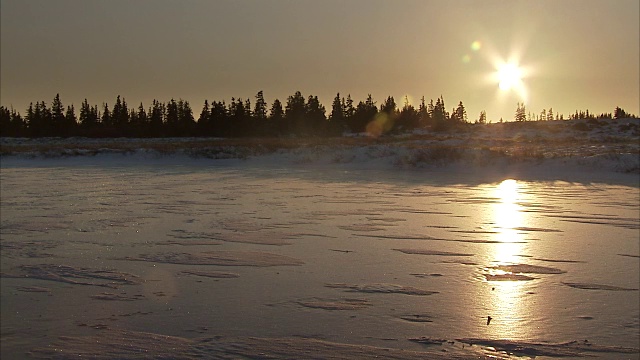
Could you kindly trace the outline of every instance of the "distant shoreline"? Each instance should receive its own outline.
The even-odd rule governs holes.
[[[138,151],[153,152],[162,155],[181,153],[195,157],[216,158],[217,153],[230,150],[240,158],[270,154],[281,151],[322,148],[347,148],[385,145],[415,149],[437,147],[444,151],[448,149],[452,151],[474,149],[497,151],[506,155],[538,159],[571,156],[587,156],[628,153],[640,154],[640,119],[623,119],[612,121],[593,122],[579,120],[498,123],[472,126],[454,131],[444,132],[416,131],[409,133],[376,137],[369,136],[365,133],[331,137],[250,137],[228,138],[194,137],[150,138],[86,138],[80,137],[58,138],[0,138],[0,156],[19,155],[42,156],[46,157],[91,156],[102,153],[130,154]]]

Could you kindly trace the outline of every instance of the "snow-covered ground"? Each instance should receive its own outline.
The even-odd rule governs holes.
[[[453,132],[437,133],[424,131],[373,138],[360,134],[328,139],[316,138],[225,139],[217,138],[164,138],[150,139],[128,138],[106,139],[71,138],[0,138],[2,166],[31,164],[35,160],[44,160],[49,164],[121,164],[152,163],[201,164],[207,166],[213,164],[242,164],[246,166],[307,167],[334,167],[347,169],[410,170],[423,170],[435,172],[456,172],[463,176],[467,174],[483,174],[516,175],[540,179],[587,180],[591,177],[613,177],[634,181],[640,172],[640,119],[621,119],[617,120],[579,120],[524,123],[506,123],[472,126]]]

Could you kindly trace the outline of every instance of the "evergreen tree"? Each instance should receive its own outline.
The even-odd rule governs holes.
[[[227,131],[229,119],[226,103],[223,101],[214,101],[211,103],[210,120],[210,135],[217,136],[228,136]]]
[[[137,112],[137,123],[138,127],[142,130],[143,129],[147,126],[149,121],[147,113],[144,107],[142,102],[140,102]]]
[[[197,121],[199,125],[200,124],[203,124],[208,122],[209,121],[210,113],[210,109],[209,105],[208,100],[205,99],[203,107],[199,117]]]
[[[285,109],[286,132],[294,134],[299,134],[303,132],[305,127],[305,112],[306,114],[305,100],[300,91],[296,91],[294,95],[288,97],[287,102]]]
[[[51,112],[50,129],[49,136],[58,136],[63,135],[65,130],[64,127],[65,119],[64,112],[64,108],[60,98],[59,94],[57,94],[53,100],[51,108]]]
[[[381,104],[380,108],[380,112],[384,113],[389,117],[395,117],[396,114],[397,116],[397,106],[395,101],[393,97],[392,96],[388,96],[386,100]]]
[[[141,137],[148,136],[149,128],[148,130],[149,122],[147,113],[141,101],[137,109],[130,109],[128,117],[129,121],[127,127],[127,131],[126,136],[130,136]]]
[[[526,109],[524,103],[522,103],[518,102],[514,120],[518,122],[522,122],[526,121]]]
[[[178,108],[178,104],[175,99],[172,98],[166,105],[165,126],[168,136],[176,136],[179,130],[180,125],[179,123]]]
[[[130,109],[127,117],[129,121],[127,125],[126,131],[124,135],[127,136],[134,136],[138,137],[141,136],[137,134],[137,129],[138,131],[139,125],[138,113],[134,108]]]
[[[27,110],[27,114],[25,118],[26,122],[26,126],[32,136],[34,131],[33,128],[34,124],[35,114],[33,103],[31,102]]]
[[[305,105],[305,123],[302,129],[302,133],[308,135],[314,135],[323,134],[326,130],[325,128],[327,119],[325,115],[326,111],[325,107],[320,103],[318,97],[316,96],[309,95],[307,102]]]
[[[270,110],[269,121],[269,129],[266,131],[272,135],[284,133],[285,125],[285,115],[284,110],[282,104],[279,99],[275,99],[272,105]]]
[[[211,118],[210,107],[208,102],[209,101],[205,99],[203,107],[197,121],[197,127],[201,135],[211,136],[213,132],[213,127],[211,122]]]
[[[178,124],[177,133],[173,135],[182,136],[188,136],[192,135],[195,125],[195,121],[193,116],[193,112],[188,101],[180,99],[178,102],[177,112],[178,110]]]
[[[68,106],[64,117],[63,130],[62,134],[65,136],[69,136],[74,134],[76,126],[77,126],[78,122],[73,104]]]
[[[117,95],[117,98],[115,103],[111,111],[111,119],[113,123],[113,126],[117,127],[121,125],[122,121],[121,122],[122,102],[120,96],[121,95]]]
[[[164,104],[159,102],[154,99],[148,113],[149,113],[149,135],[153,137],[164,136],[164,121],[166,108]]]
[[[485,124],[487,123],[486,112],[487,111],[482,110],[480,113],[479,117],[477,121],[477,123],[481,124]]]
[[[257,120],[257,123],[262,125],[267,118],[267,104],[265,101],[262,90],[260,90],[256,95],[256,100],[253,113],[254,118]]]
[[[357,106],[352,117],[349,120],[348,126],[352,132],[357,133],[361,133],[366,131],[366,127],[370,122],[374,120],[378,112],[378,109],[370,93],[365,102],[360,101]]]
[[[242,136],[247,135],[249,129],[247,129],[247,121],[248,115],[246,112],[246,108],[245,104],[243,100],[239,98],[238,99],[232,98],[230,103],[228,112],[229,116],[229,121],[223,128],[224,136]]]
[[[93,111],[86,98],[81,105],[79,116],[80,127],[87,129],[96,127],[98,122],[98,118],[93,116]]]
[[[423,95],[421,98],[421,102],[418,109],[419,125],[420,127],[424,128],[431,124],[431,118],[430,120],[429,110],[425,101],[425,97]]]
[[[419,126],[420,119],[420,115],[418,110],[409,102],[408,96],[405,96],[403,107],[399,114],[397,123],[403,130],[408,131],[415,129]]]
[[[129,112],[127,104],[124,98],[121,99],[120,95],[118,95],[115,104],[111,113],[112,121],[114,127],[116,127],[118,132],[122,134],[122,133],[126,132],[129,121]]]
[[[43,133],[45,131],[44,127],[46,126],[40,109],[40,103],[36,101],[35,107],[32,102],[28,108],[26,117],[27,123],[27,127],[29,131],[30,135],[35,137],[44,136]]]
[[[430,115],[431,116],[433,115],[435,110],[435,106],[432,99],[431,98],[427,108]]]
[[[51,109],[47,107],[46,103],[43,101],[41,101],[39,108],[42,121],[44,125],[43,128],[47,131],[43,134],[46,136],[52,136],[54,132],[54,130],[52,127],[53,122],[52,119],[52,113]]]
[[[337,93],[333,100],[332,105],[332,109],[329,118],[330,121],[335,122],[341,122],[344,120],[345,114],[345,103],[344,98],[340,98],[340,93]]]
[[[250,118],[253,116],[251,106],[250,100],[248,98],[244,100],[244,111],[246,118]]]
[[[614,109],[614,113],[613,115],[614,119],[619,119],[632,117],[634,117],[629,114],[623,109],[619,107],[617,107]]]
[[[449,114],[446,110],[444,100],[442,96],[436,100],[436,103],[431,114],[431,117],[433,122],[432,129],[435,131],[444,131],[449,129],[451,125],[449,121]]]
[[[330,125],[329,133],[334,134],[340,134],[344,131],[346,114],[346,102],[344,98],[341,98],[339,93],[337,93],[333,100],[331,113],[329,117],[329,121]]]
[[[453,110],[451,115],[451,119],[454,124],[459,124],[466,123],[468,122],[467,113],[462,101],[460,101],[457,107]]]
[[[10,128],[11,114],[9,110],[3,106],[0,106],[0,136],[9,136],[10,132],[9,130]]]
[[[98,105],[96,104],[91,108],[90,117],[92,119],[92,123],[97,127],[99,125],[101,117],[101,115],[99,111]]]
[[[348,94],[346,99],[345,102],[344,108],[345,112],[345,122],[349,122],[352,117],[354,116],[355,110],[353,103],[353,101],[350,94]]]
[[[394,99],[392,96],[388,96],[386,100],[380,105],[380,110],[374,117],[374,118],[365,125],[365,129],[368,135],[377,137],[387,133],[394,129],[399,113]]]
[[[129,119],[130,112],[125,98],[123,96],[122,101],[122,106],[120,112],[117,117],[117,122],[116,124],[120,126],[126,130],[126,126],[130,123],[130,117]]]
[[[103,127],[105,127],[109,128],[113,127],[113,123],[110,109],[109,108],[107,103],[103,103],[103,110],[101,119],[101,123]]]
[[[26,123],[25,121],[20,114],[16,110],[12,108],[10,118],[11,116],[10,122],[11,128],[10,126],[10,131],[17,136],[21,137],[26,136]]]
[[[0,106],[0,136],[6,136],[10,137],[23,136],[27,135],[26,132],[26,125],[20,114],[13,108],[9,109],[3,106]]]

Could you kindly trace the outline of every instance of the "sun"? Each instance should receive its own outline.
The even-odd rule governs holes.
[[[515,96],[526,103],[529,97],[526,82],[532,74],[532,68],[529,66],[522,66],[518,60],[518,56],[513,56],[508,60],[504,60],[497,56],[495,56],[492,62],[495,70],[490,74],[490,83],[498,85],[498,92],[502,94],[498,97],[502,98],[506,96],[510,97]]]
[[[499,66],[497,73],[499,88],[504,91],[508,91],[512,89],[520,86],[522,82],[522,71],[519,66],[513,63],[506,63]]]

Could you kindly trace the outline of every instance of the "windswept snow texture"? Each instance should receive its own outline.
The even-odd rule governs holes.
[[[96,156],[60,156],[60,147],[48,154],[6,153],[5,144],[24,146],[32,140],[4,140],[0,171],[0,242],[1,358],[67,359],[82,357],[132,359],[159,356],[170,358],[387,358],[391,359],[553,357],[637,358],[640,333],[639,283],[640,279],[640,197],[638,172],[617,172],[608,166],[637,155],[637,144],[609,139],[611,148],[602,149],[589,140],[605,125],[587,131],[550,123],[562,131],[548,133],[546,150],[560,152],[562,135],[578,134],[583,148],[594,147],[594,157],[609,165],[599,168],[585,155],[532,158],[477,148],[473,140],[513,149],[511,127],[487,127],[467,139],[420,134],[394,139],[346,139],[343,145],[294,146],[284,150],[244,147],[246,156],[223,159],[189,155],[189,148],[168,155],[146,146],[177,140],[79,140],[97,147]],[[460,147],[464,155],[452,158],[440,150]],[[120,154],[113,145],[127,143],[135,150]],[[487,153],[494,154],[481,161],[468,155]],[[40,144],[67,143],[73,140],[43,140]],[[527,144],[530,134],[523,132],[519,141]],[[567,144],[566,153],[577,149]]]
[[[583,120],[506,123],[467,126],[451,132],[437,133],[418,130],[410,134],[390,135],[379,138],[359,134],[335,138],[298,138],[232,139],[210,138],[115,139],[59,138],[26,139],[22,138],[0,138],[0,154],[4,162],[24,164],[24,159],[47,158],[50,164],[65,164],[81,162],[100,164],[105,162],[159,164],[186,164],[199,160],[217,164],[236,164],[240,161],[245,165],[300,167],[319,166],[349,169],[407,170],[422,169],[433,171],[458,171],[464,177],[481,174],[485,176],[524,176],[545,180],[593,181],[596,173],[600,173],[599,177],[609,181],[613,174],[640,174],[640,119],[617,119],[613,120]]]

